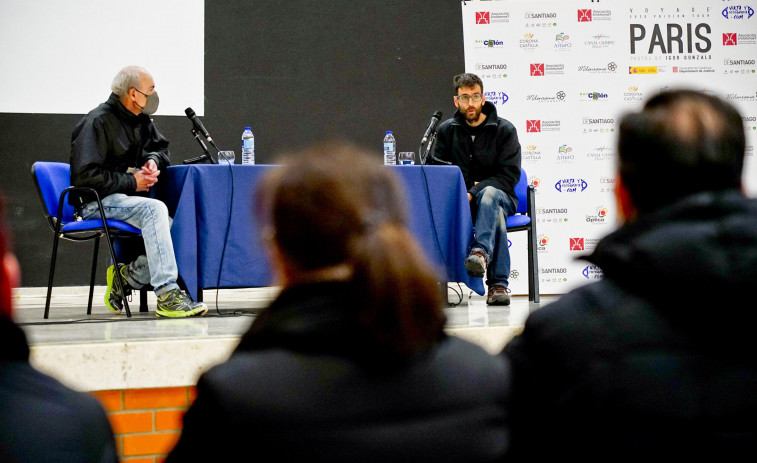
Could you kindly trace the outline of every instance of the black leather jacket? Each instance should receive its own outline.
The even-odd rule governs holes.
[[[136,181],[132,173],[127,173],[128,168],[141,168],[150,158],[155,161],[159,169],[163,170],[170,162],[168,141],[157,129],[147,115],[134,115],[123,106],[115,94],[111,94],[108,100],[97,107],[80,120],[74,129],[72,134],[70,162],[71,166],[71,185],[93,187],[101,198],[114,193],[141,194],[136,192]],[[77,208],[94,199],[74,192],[69,195],[69,202]]]

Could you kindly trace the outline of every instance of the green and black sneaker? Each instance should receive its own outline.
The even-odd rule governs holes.
[[[124,306],[124,302],[118,290],[114,285],[115,269],[115,265],[110,265],[107,270],[107,287],[104,297],[104,301],[108,309],[116,313],[120,313]],[[132,293],[132,289],[126,280],[123,273],[127,265],[119,264],[118,267],[125,296],[130,297]]]
[[[158,297],[156,315],[160,317],[180,318],[185,317],[189,317],[199,315],[204,315],[208,310],[207,305],[202,302],[195,302],[185,293],[178,288],[176,288]]]

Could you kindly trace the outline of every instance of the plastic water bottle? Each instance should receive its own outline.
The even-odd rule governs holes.
[[[396,141],[391,131],[387,131],[383,141],[384,165],[396,165]]]
[[[255,157],[254,136],[251,130],[251,127],[245,127],[242,136],[242,165],[255,165]]]

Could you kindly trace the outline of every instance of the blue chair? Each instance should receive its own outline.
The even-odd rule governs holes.
[[[521,167],[521,174],[519,182],[515,187],[515,192],[518,199],[518,206],[515,215],[506,217],[508,234],[512,232],[527,231],[528,235],[527,243],[528,259],[529,301],[539,303],[539,276],[537,250],[536,219],[535,190],[533,186],[529,185],[526,172]]]
[[[113,262],[118,262],[113,244],[113,239],[120,238],[141,237],[141,230],[121,221],[104,219],[104,211],[98,194],[93,188],[73,187],[70,183],[70,164],[57,162],[34,162],[31,171],[48,223],[54,233],[54,238],[44,318],[48,318],[51,298],[51,294],[56,261],[58,244],[61,238],[72,241],[83,241],[94,240],[94,252],[91,270],[90,287],[87,314],[91,314],[92,302],[100,237],[105,236]],[[85,191],[92,194],[96,199],[99,207],[100,219],[83,220],[74,217],[74,208],[67,202],[67,195],[71,190]],[[116,288],[123,298],[127,318],[132,316],[120,280],[115,278]]]

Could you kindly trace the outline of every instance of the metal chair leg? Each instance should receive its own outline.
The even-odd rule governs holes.
[[[60,230],[56,230],[54,237],[53,249],[51,259],[50,271],[49,272],[48,287],[44,315],[44,319],[48,319],[51,300],[51,294],[54,275],[56,260],[58,243],[59,239],[59,234]]]
[[[92,267],[91,269],[90,288],[88,302],[87,314],[90,315],[91,313],[93,297],[94,288],[96,272],[99,247],[99,236],[95,240],[93,255]]]

